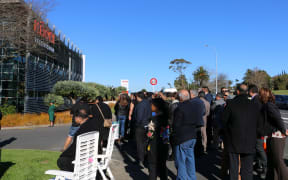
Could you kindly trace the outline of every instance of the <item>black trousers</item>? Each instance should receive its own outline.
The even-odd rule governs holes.
[[[143,162],[145,158],[145,154],[146,150],[147,140],[146,131],[144,127],[136,127],[135,134],[135,138],[137,147],[137,151],[138,161],[139,161]]]
[[[288,169],[285,164],[283,159],[284,151],[285,146],[286,138],[268,138],[267,141],[267,148],[268,166],[266,179],[269,180],[288,180]]]
[[[72,172],[74,171],[74,164],[73,166],[72,161],[74,161],[74,158],[64,157],[59,157],[57,161],[57,164],[60,170]]]
[[[257,139],[256,144],[256,162],[259,167],[266,168],[267,166],[267,156],[265,150],[264,152],[263,144],[264,140],[260,139]]]
[[[154,139],[149,143],[150,147],[150,151],[148,151],[148,155],[149,173],[149,180],[157,180],[157,176],[159,176],[161,180],[167,180],[168,178],[168,172],[167,168],[166,163],[168,157],[168,153],[169,145],[167,144],[163,144],[163,143],[160,139],[160,137],[153,137],[156,139]]]
[[[229,169],[230,175],[230,180],[236,180],[238,179],[239,171],[239,158],[240,156],[241,166],[240,172],[241,178],[243,180],[253,180],[253,168],[254,154],[243,154],[229,153],[229,163],[230,167]]]

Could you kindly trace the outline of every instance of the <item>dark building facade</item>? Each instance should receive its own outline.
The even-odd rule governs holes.
[[[13,0],[11,1],[7,0],[0,3],[0,61],[0,105],[9,104],[17,106],[17,112],[31,113],[46,112],[48,107],[44,103],[44,96],[50,92],[57,81],[69,80],[78,81],[82,81],[84,76],[84,68],[85,59],[81,52],[70,42],[65,40],[65,36],[61,36],[61,33],[55,34],[55,27],[49,27],[48,23],[43,21],[35,12],[31,7],[22,1]]]

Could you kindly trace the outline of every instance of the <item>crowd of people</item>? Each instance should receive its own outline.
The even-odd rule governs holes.
[[[175,161],[175,166],[177,170],[177,180],[196,180],[196,173],[195,154],[206,155],[211,150],[219,150],[222,154],[221,173],[222,179],[237,180],[240,176],[242,180],[253,180],[253,170],[256,170],[260,178],[270,180],[288,180],[288,169],[285,164],[283,158],[285,144],[288,133],[275,102],[275,98],[270,89],[264,88],[259,89],[254,85],[239,84],[233,95],[227,88],[221,88],[221,92],[213,96],[210,92],[208,87],[204,87],[198,90],[181,90],[176,93],[164,94],[160,92],[154,93],[142,92],[120,95],[114,108],[117,123],[119,123],[119,139],[117,143],[121,146],[131,140],[136,143],[137,151],[137,158],[135,162],[142,167],[147,167],[149,171],[149,180],[156,180],[158,176],[162,180],[168,180],[166,161]],[[97,97],[95,102],[88,103],[84,98],[71,108],[72,124],[63,151],[58,160],[58,165],[61,170],[73,171],[73,162],[75,155],[77,136],[90,131],[100,131],[99,152],[106,146],[109,132],[109,126],[105,126],[105,119],[112,119],[112,112],[109,106],[103,102],[102,97]],[[263,146],[264,139],[267,139],[267,150]]]

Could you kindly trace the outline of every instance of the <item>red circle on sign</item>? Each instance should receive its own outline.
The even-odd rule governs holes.
[[[150,80],[150,84],[154,86],[155,85],[157,85],[157,79],[155,78],[153,78]]]

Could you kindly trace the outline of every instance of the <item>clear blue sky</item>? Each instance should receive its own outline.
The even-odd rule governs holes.
[[[156,88],[168,87],[169,81],[172,85],[177,75],[168,69],[170,61],[176,58],[185,58],[193,63],[186,71],[187,78],[192,80],[192,72],[201,65],[211,71],[211,76],[215,76],[215,55],[212,49],[204,47],[204,43],[216,47],[219,55],[219,72],[227,74],[230,80],[241,79],[247,68],[257,67],[265,70],[271,75],[276,75],[283,70],[288,71],[288,0],[239,0],[235,1],[229,0],[99,0],[85,0],[81,1],[71,0],[56,0],[56,6],[48,16],[51,22],[76,44],[87,55],[86,72],[86,80],[107,85],[120,86],[120,79],[130,79],[130,90],[135,91],[145,88],[151,90],[149,83],[150,77],[157,77],[159,84]]]

